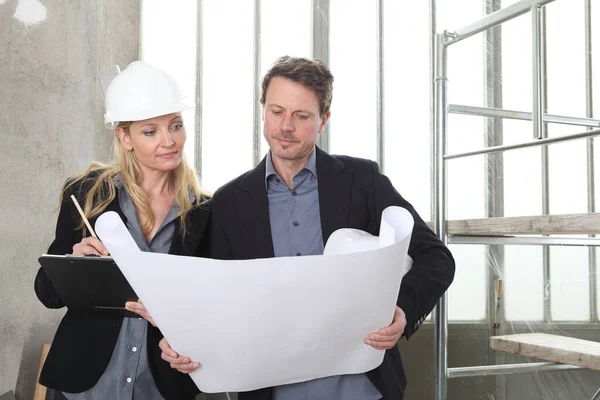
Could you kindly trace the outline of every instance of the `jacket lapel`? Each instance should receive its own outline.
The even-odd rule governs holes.
[[[108,205],[105,211],[113,211],[117,213],[120,217],[123,222],[123,223],[127,223],[127,219],[120,206],[119,201],[119,196],[117,191],[117,195],[116,195],[114,200]]]
[[[243,179],[239,183],[238,189],[234,194],[234,202],[240,229],[247,247],[245,254],[250,256],[246,258],[269,258],[274,257],[274,253],[270,223],[267,193],[265,184],[266,162],[266,156],[257,167],[247,173]]]
[[[195,253],[200,245],[200,240],[208,240],[208,232],[207,232],[210,215],[209,207],[205,203],[201,203],[189,211],[186,216],[186,229],[184,233],[181,229],[181,221],[179,217],[174,220],[175,230],[169,252],[169,254],[182,255],[200,255]]]
[[[328,237],[336,230],[346,226],[350,212],[353,172],[349,169],[345,168],[342,162],[316,147],[318,184],[319,186],[319,200],[321,224],[323,239],[323,243],[326,244]]]
[[[191,243],[185,243],[190,241],[190,236],[195,236],[188,233],[184,236],[182,236],[180,219],[178,216],[173,222],[175,226],[175,230],[172,238],[171,245],[169,249],[169,254],[180,255],[188,255],[185,248],[193,248]],[[189,220],[188,222],[188,229],[189,227]]]
[[[266,156],[257,167],[247,173],[238,186],[239,190],[234,193],[235,210],[239,212],[237,216],[241,232],[248,246],[246,254],[251,258],[269,258],[274,256],[267,195],[265,184],[266,162]],[[341,162],[320,149],[316,146],[317,166],[317,171],[319,182],[319,202],[322,233],[324,244],[336,229],[346,226],[350,210],[353,174],[351,170],[345,168]],[[244,209],[251,212],[244,213]]]

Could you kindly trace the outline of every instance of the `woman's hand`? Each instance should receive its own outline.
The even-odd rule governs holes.
[[[147,320],[153,327],[157,327],[156,323],[155,322],[152,318],[143,304],[140,300],[136,301],[137,302],[132,301],[126,302],[125,308],[129,311],[133,312],[139,315],[143,318]]]
[[[82,241],[78,243],[73,246],[72,254],[87,255],[92,255],[105,256],[109,254],[108,250],[107,250],[99,239],[94,237],[87,237],[82,239]]]

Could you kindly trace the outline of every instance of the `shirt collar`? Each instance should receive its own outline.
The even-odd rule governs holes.
[[[278,175],[273,165],[272,159],[271,150],[269,150],[266,157],[266,162],[265,183],[265,187],[267,187],[267,182],[269,177],[273,175],[279,176]],[[306,170],[310,172],[317,179],[316,166],[316,151],[314,146],[312,151],[307,162],[302,170]]]
[[[124,183],[119,172],[113,177],[112,181],[116,188],[120,191],[124,189]]]
[[[122,179],[120,173],[118,173],[112,178],[113,183],[118,190],[123,190],[124,188],[124,184]],[[188,191],[191,204],[194,204],[196,200],[196,197],[194,192],[192,188],[190,187]]]

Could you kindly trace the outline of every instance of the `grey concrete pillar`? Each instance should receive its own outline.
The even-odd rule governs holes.
[[[67,177],[80,171],[92,160],[108,161],[112,138],[112,133],[103,127],[103,94],[95,73],[116,63],[123,67],[138,58],[139,40],[139,0],[0,0],[0,169],[0,188],[2,195],[0,212],[0,394],[15,389],[16,399],[32,399],[42,343],[51,341],[56,326],[65,311],[49,311],[38,302],[33,290],[33,281],[38,268],[37,257],[46,251],[53,237],[60,186]]]

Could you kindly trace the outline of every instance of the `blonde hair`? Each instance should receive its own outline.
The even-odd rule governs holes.
[[[87,190],[82,208],[87,219],[100,215],[116,197],[116,188],[113,182],[114,177],[119,174],[127,191],[131,197],[135,207],[144,218],[140,221],[143,234],[148,235],[154,226],[155,220],[147,195],[138,183],[141,172],[134,152],[126,149],[121,143],[116,134],[119,128],[128,130],[132,122],[119,122],[115,130],[115,137],[113,142],[114,162],[106,164],[94,161],[82,172],[68,180],[63,187],[61,193],[61,202],[66,190],[75,185],[90,181],[91,186]],[[202,197],[207,198],[211,197],[210,193],[201,188],[198,182],[194,170],[189,166],[184,154],[181,163],[172,171],[173,177],[172,183],[175,193],[175,200],[180,208],[179,216],[182,230],[185,233],[185,215],[193,208],[201,203]],[[191,203],[189,193],[190,188],[196,197],[195,203]],[[82,229],[85,233],[85,225],[82,220],[77,229]],[[91,173],[95,173],[92,182],[90,177]]]

